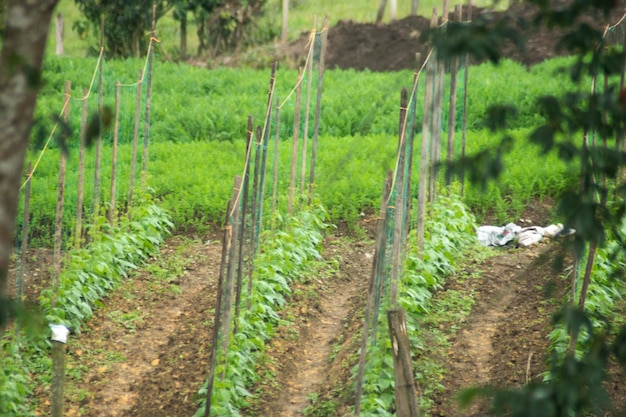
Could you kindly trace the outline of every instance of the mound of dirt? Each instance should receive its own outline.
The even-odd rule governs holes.
[[[329,28],[326,62],[327,68],[332,68],[380,71],[393,71],[416,68],[415,53],[421,53],[424,58],[428,52],[427,45],[419,41],[419,35],[430,28],[430,20],[421,16],[411,16],[406,18],[382,25],[349,21],[340,21],[336,26]],[[505,45],[502,51],[502,57],[511,59],[529,66],[560,55],[568,55],[566,50],[556,48],[560,38],[558,30],[541,27],[522,31],[526,39],[526,50],[521,52],[512,44]],[[490,14],[494,20],[503,19],[515,20],[522,17],[531,20],[537,10],[526,3],[513,5],[505,12],[499,12],[488,9],[472,7],[471,16]],[[284,52],[293,60],[297,62],[302,59],[310,34],[303,33],[301,38],[289,45]],[[624,16],[624,7],[615,7],[609,19],[604,22],[593,20],[586,22],[597,28],[601,28],[608,24],[614,24]],[[465,5],[462,12],[464,17],[468,15],[468,9]],[[455,16],[449,14],[450,20]]]

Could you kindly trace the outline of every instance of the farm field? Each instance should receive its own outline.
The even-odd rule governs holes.
[[[157,52],[151,71],[151,103],[135,110],[136,97],[146,98],[147,78],[136,84],[138,70],[146,68],[144,60],[103,61],[103,104],[112,118],[100,145],[92,143],[85,151],[83,172],[80,127],[93,125],[80,114],[83,108],[92,114],[98,107],[98,57],[47,57],[28,161],[36,167],[24,186],[32,195],[20,203],[11,284],[16,293],[24,285],[23,297],[40,305],[49,320],[67,323],[72,331],[65,346],[65,407],[66,416],[204,416],[208,388],[213,415],[225,416],[347,416],[354,412],[356,381],[362,377],[361,416],[395,416],[393,363],[385,310],[399,304],[406,313],[416,394],[423,416],[484,416],[489,406],[482,400],[461,411],[455,399],[461,388],[489,385],[513,389],[528,383],[537,384],[551,377],[546,360],[567,351],[567,332],[551,319],[569,296],[574,261],[565,244],[576,238],[545,239],[528,248],[515,244],[489,249],[476,244],[476,227],[510,223],[543,226],[562,221],[556,199],[579,186],[581,171],[555,151],[545,152],[525,139],[545,120],[536,105],[541,96],[577,88],[562,71],[574,58],[542,56],[539,48],[522,56],[512,54],[495,66],[487,63],[470,65],[467,87],[458,85],[459,95],[467,94],[467,114],[443,106],[440,125],[456,120],[454,154],[482,155],[478,181],[502,171],[497,184],[452,180],[449,185],[443,171],[433,173],[424,220],[418,215],[420,140],[427,128],[420,107],[427,99],[427,78],[423,75],[416,86],[416,121],[405,131],[415,134],[412,171],[398,152],[398,111],[412,108],[399,98],[403,87],[411,94],[414,71],[406,67],[377,72],[358,65],[329,67],[324,75],[319,130],[314,134],[316,96],[322,81],[309,73],[297,91],[298,71],[281,64],[272,78],[270,68],[203,68],[171,63]],[[7,415],[49,415],[51,407],[50,343],[14,333],[3,338],[4,368],[16,376],[0,402],[13,404]],[[599,315],[623,323],[622,281],[613,279],[625,261],[616,240],[599,249],[587,306]],[[484,121],[491,105],[502,102],[518,107],[506,130],[498,132]],[[604,387],[619,407],[624,404],[623,371],[616,363]],[[62,238],[63,267],[56,293],[52,290],[57,236]],[[59,166],[66,164],[65,194],[58,198]],[[64,135],[70,153],[64,161],[57,139]],[[304,46],[295,41],[285,52],[307,54]],[[503,151],[502,166],[492,165],[488,157]],[[588,91],[593,80],[583,78],[579,92]],[[307,94],[312,95],[309,118],[304,111]],[[395,251],[402,251],[402,265],[392,263]],[[402,236],[403,250],[393,246],[394,236]],[[358,352],[368,345],[364,369]],[[80,218],[93,222],[77,233]],[[399,30],[387,25],[362,30]],[[66,80],[73,82],[67,95],[62,93]],[[327,45],[339,51],[338,36]],[[447,104],[451,94],[446,89],[441,100]],[[618,86],[619,75],[605,81]],[[67,116],[68,131],[58,121]],[[91,85],[88,100],[82,91]],[[54,209],[64,202],[62,215]],[[62,231],[53,227],[61,218]],[[442,84],[451,85],[449,73]]]

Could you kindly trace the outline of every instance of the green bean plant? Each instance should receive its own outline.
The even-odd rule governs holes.
[[[430,301],[434,293],[441,288],[447,278],[455,269],[455,262],[463,252],[475,239],[476,222],[474,217],[456,196],[442,196],[430,205],[430,213],[426,223],[424,252],[419,257],[414,230],[409,234],[408,249],[399,291],[399,304],[406,311],[407,329],[414,358],[420,357],[420,347],[425,342],[420,338],[419,325],[420,318],[430,314]],[[363,391],[361,416],[392,416],[395,407],[393,359],[385,314],[380,314],[377,330],[383,343],[377,343],[368,349]],[[423,379],[425,374],[420,372],[418,376],[418,382]],[[352,370],[354,378],[358,369],[355,366]],[[385,311],[388,306],[384,305],[381,311]]]
[[[217,366],[215,374],[224,376],[214,381],[211,406],[211,415],[228,416],[239,416],[239,410],[246,405],[247,398],[251,395],[247,389],[259,379],[255,368],[261,359],[267,342],[273,337],[275,327],[284,322],[280,315],[280,310],[286,303],[291,292],[290,285],[305,277],[307,270],[313,261],[321,259],[320,251],[324,230],[331,226],[327,222],[327,213],[321,205],[313,205],[299,212],[292,217],[283,217],[277,213],[279,226],[278,230],[262,232],[261,247],[255,262],[252,293],[246,295],[241,305],[250,302],[250,309],[243,309],[242,313],[237,319],[239,331],[232,338],[223,362]],[[207,383],[197,392],[201,400],[195,416],[200,417],[205,414]]]
[[[132,221],[124,220],[114,227],[109,227],[105,220],[101,219],[102,224],[96,228],[89,245],[82,249],[71,249],[64,255],[67,261],[58,278],[58,289],[48,288],[40,292],[38,309],[41,313],[40,322],[39,329],[43,323],[62,324],[79,334],[81,323],[92,317],[94,309],[101,305],[101,299],[120,284],[127,276],[129,270],[135,269],[156,254],[172,226],[167,212],[146,200],[134,209]],[[0,344],[1,377],[4,389],[0,395],[0,415],[9,417],[28,416],[34,415],[34,404],[29,403],[29,397],[36,385],[49,384],[51,368],[49,356],[50,342],[50,330],[29,333],[18,337],[18,328],[9,328],[2,337]],[[54,306],[52,299],[57,299]]]

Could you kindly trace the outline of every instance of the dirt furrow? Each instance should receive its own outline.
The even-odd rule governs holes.
[[[294,290],[294,297],[292,311],[285,311],[285,316],[294,315],[295,319],[293,323],[277,330],[277,335],[269,351],[273,365],[272,369],[275,374],[275,384],[262,388],[256,406],[244,414],[249,417],[255,416],[274,417],[293,417],[302,416],[304,411],[323,386],[336,378],[336,370],[331,368],[331,361],[340,348],[347,321],[355,312],[354,305],[362,303],[371,269],[373,249],[372,245],[358,242],[349,244],[337,237],[328,237],[325,243],[324,256],[331,266],[335,258],[335,266],[321,272],[320,278],[312,277],[309,282],[298,285]]]
[[[77,337],[68,344],[68,367],[69,381],[67,410],[69,416],[101,416],[144,415],[131,411],[150,385],[154,372],[165,367],[180,367],[181,363],[163,361],[163,354],[168,351],[172,340],[189,319],[191,309],[197,301],[197,295],[208,291],[214,298],[216,277],[210,275],[210,270],[218,270],[221,247],[215,244],[207,245],[201,242],[185,243],[175,237],[163,246],[161,266],[154,270],[143,270],[105,301],[105,307],[98,310],[95,317],[85,327],[83,335]],[[180,390],[169,391],[192,393],[198,390],[199,381],[184,380],[185,387],[179,386]],[[147,415],[156,416],[161,397],[150,397],[151,409]],[[181,269],[181,276],[175,276],[170,269]],[[208,315],[202,319],[207,321]],[[183,250],[178,253],[183,244]]]

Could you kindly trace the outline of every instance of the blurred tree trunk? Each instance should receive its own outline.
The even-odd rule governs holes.
[[[390,19],[391,21],[395,21],[397,18],[397,0],[389,0],[390,12]]]
[[[382,21],[384,16],[384,12],[387,2],[387,0],[381,0],[381,3],[379,7],[376,20],[376,24],[380,24]]]
[[[180,17],[180,57],[184,59],[187,55],[187,14],[185,11]]]
[[[7,274],[9,266],[9,257],[13,247],[13,239],[19,191],[25,157],[41,75],[43,57],[46,45],[46,40],[54,8],[59,0],[9,0],[4,4],[6,8],[5,31],[0,58],[0,296],[6,295]]]
[[[418,13],[418,0],[412,0],[411,13],[411,15],[417,15]]]
[[[289,0],[282,0],[282,21],[281,42],[283,43],[287,43],[288,33],[288,16],[289,4]]]

